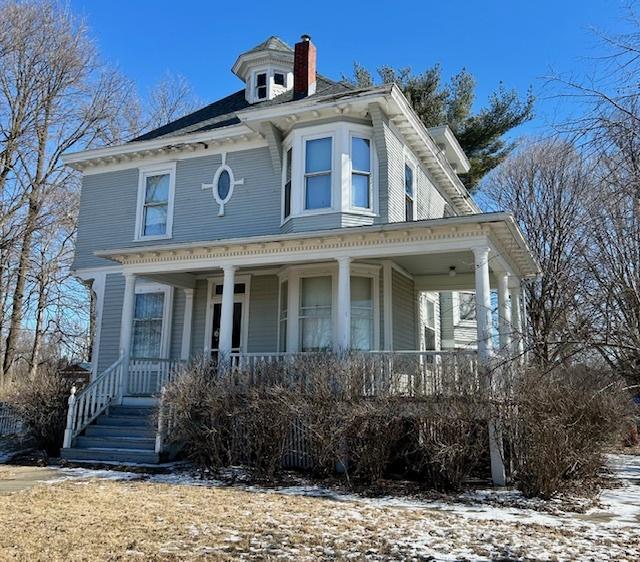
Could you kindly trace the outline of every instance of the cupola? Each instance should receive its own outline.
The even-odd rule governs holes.
[[[266,40],[250,50],[240,55],[231,69],[245,84],[245,97],[249,103],[256,103],[272,99],[294,87],[294,50],[278,37],[272,36]]]

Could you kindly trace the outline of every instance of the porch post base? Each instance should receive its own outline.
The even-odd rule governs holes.
[[[506,486],[506,472],[504,462],[503,444],[501,431],[496,422],[496,420],[490,420],[488,425],[489,435],[489,443],[492,481],[495,486]]]

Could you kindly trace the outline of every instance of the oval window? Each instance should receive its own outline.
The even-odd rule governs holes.
[[[227,196],[229,195],[231,182],[230,175],[227,170],[223,170],[220,174],[218,179],[217,186],[217,191],[219,199],[223,201],[226,200]]]

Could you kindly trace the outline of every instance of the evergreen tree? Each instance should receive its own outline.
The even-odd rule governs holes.
[[[471,170],[461,177],[467,188],[472,192],[483,177],[505,159],[516,145],[504,138],[506,133],[521,124],[532,119],[534,98],[530,90],[523,100],[515,90],[508,90],[501,83],[491,95],[488,104],[477,113],[472,114],[476,83],[472,75],[464,69],[452,77],[448,83],[443,83],[440,65],[435,65],[420,74],[413,74],[410,68],[395,69],[388,66],[382,66],[377,71],[380,83],[397,83],[426,127],[431,127],[447,124],[453,132],[470,160]],[[351,81],[356,87],[371,87],[376,83],[370,71],[356,63]]]

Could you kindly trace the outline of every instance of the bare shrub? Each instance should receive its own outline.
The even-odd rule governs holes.
[[[43,371],[31,376],[27,376],[19,379],[10,385],[5,394],[4,400],[10,405],[22,420],[38,447],[42,448],[49,456],[58,456],[63,440],[71,383],[55,371]]]
[[[609,372],[581,366],[567,368],[558,368],[550,372],[527,370],[515,381],[512,416],[509,421],[514,463],[514,480],[518,488],[527,496],[537,496],[547,499],[595,480],[604,466],[604,453],[607,447],[620,439],[632,413],[631,397],[622,380]]]
[[[253,468],[258,478],[276,480],[283,466],[283,459],[296,459],[292,466],[311,470],[316,476],[333,475],[339,467],[347,476],[363,483],[371,483],[391,474],[417,476],[436,489],[458,489],[478,464],[478,460],[487,449],[486,422],[488,407],[478,390],[478,380],[474,370],[458,360],[444,362],[435,370],[413,359],[391,364],[387,359],[355,353],[339,354],[322,353],[293,357],[278,363],[259,362],[217,374],[213,367],[201,363],[195,364],[169,387],[164,399],[174,418],[171,439],[185,444],[188,457],[211,470],[238,463]]]

